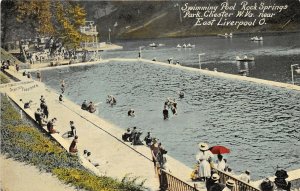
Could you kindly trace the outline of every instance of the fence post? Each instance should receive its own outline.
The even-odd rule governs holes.
[[[23,118],[23,112],[20,108],[20,116],[22,120]]]
[[[194,183],[194,188],[197,189],[197,185],[198,184]]]

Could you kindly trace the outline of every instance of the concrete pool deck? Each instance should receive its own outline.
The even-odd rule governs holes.
[[[59,94],[53,90],[45,86],[43,83],[35,81],[13,71],[7,71],[12,75],[22,81],[9,84],[3,84],[0,89],[1,92],[5,94],[12,99],[21,109],[24,103],[19,100],[21,99],[25,102],[32,100],[34,105],[29,109],[22,109],[28,116],[34,119],[34,113],[39,106],[40,102],[40,96],[43,95],[49,108],[49,119],[56,117],[58,120],[55,127],[61,134],[51,134],[67,151],[72,139],[63,138],[61,135],[70,130],[69,121],[74,121],[79,139],[78,148],[81,159],[84,148],[88,150],[92,153],[92,160],[101,164],[97,169],[83,160],[83,165],[99,175],[105,175],[122,180],[127,174],[131,177],[138,177],[138,182],[145,181],[144,186],[152,190],[158,190],[159,186],[158,178],[154,170],[150,149],[145,146],[134,146],[121,141],[121,135],[125,132],[122,129],[106,121],[95,115],[80,109],[82,108],[66,98],[62,103],[58,101]],[[186,182],[194,187],[194,182],[190,181],[190,176],[192,169],[171,157],[167,155],[168,166],[171,171],[172,175]],[[198,190],[204,190],[204,184],[197,183]]]
[[[34,166],[29,165],[25,163],[16,161],[5,156],[0,154],[0,165],[1,169],[0,178],[0,182],[1,188],[5,191],[18,191],[22,190],[39,191],[43,190],[44,191],[79,191],[79,189],[64,184],[55,177],[53,177],[51,173],[42,172]],[[80,189],[80,191],[85,191],[81,189]],[[39,184],[35,183],[39,182]],[[35,185],[34,187],[31,185]]]

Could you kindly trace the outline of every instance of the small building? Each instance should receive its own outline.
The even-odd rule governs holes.
[[[98,49],[100,47],[100,43],[98,41],[98,34],[95,24],[94,26],[94,21],[86,21],[85,24],[85,26],[80,27],[80,32],[91,37],[91,40],[89,41],[82,42],[81,45],[82,48],[87,50],[89,48],[94,48]]]

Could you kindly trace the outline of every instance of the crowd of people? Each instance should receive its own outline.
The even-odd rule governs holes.
[[[228,179],[225,184],[220,183],[220,179],[219,172],[223,172],[228,175],[247,184],[251,184],[250,170],[246,170],[239,175],[234,174],[232,170],[229,166],[226,159],[223,158],[223,155],[219,154],[214,155],[209,147],[207,143],[199,143],[199,152],[196,156],[197,164],[191,175],[191,179],[194,181],[204,181],[206,185],[207,191],[229,191],[236,190],[235,186],[240,190],[247,190],[244,184],[238,184],[233,179]],[[283,170],[278,170],[275,175],[276,177],[274,183],[267,179],[262,182],[260,186],[262,191],[290,191],[291,184],[285,179],[288,178],[287,172]]]
[[[138,128],[134,127],[132,128],[128,128],[124,134],[122,136],[122,140],[126,142],[131,142],[132,145],[145,145],[150,148],[151,153],[155,171],[159,178],[160,185],[160,189],[162,190],[166,190],[168,186],[167,183],[167,178],[165,174],[160,172],[162,172],[162,170],[167,170],[171,172],[169,168],[167,166],[167,160],[165,154],[167,154],[167,150],[162,146],[161,142],[159,142],[157,138],[153,137],[152,138],[151,132],[147,132],[147,135],[143,138],[144,144],[140,139],[140,135],[141,137],[142,132],[136,129]]]
[[[216,170],[221,171],[226,173],[233,177],[235,177],[247,183],[250,183],[250,172],[249,170],[245,170],[245,172],[240,175],[237,175],[233,174],[232,170],[229,166],[227,160],[225,159],[224,158],[222,154],[218,154],[214,155],[211,151],[207,143],[199,143],[199,152],[196,156],[197,164],[194,170],[191,175],[191,179],[195,181],[207,181],[212,175],[215,169]]]

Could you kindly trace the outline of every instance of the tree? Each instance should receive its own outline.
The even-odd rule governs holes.
[[[85,24],[86,13],[84,9],[74,2],[68,1],[57,1],[45,0],[41,1],[35,0],[18,0],[16,4],[18,13],[17,18],[18,21],[21,22],[28,19],[32,20],[35,31],[41,36],[49,36],[54,37],[55,41],[58,40],[62,41],[63,44],[69,48],[75,48],[79,47],[80,42],[86,40],[90,38],[80,32],[79,28]]]

